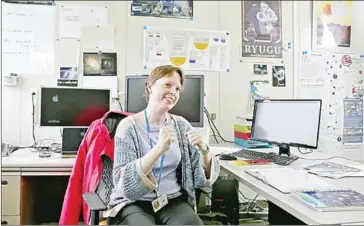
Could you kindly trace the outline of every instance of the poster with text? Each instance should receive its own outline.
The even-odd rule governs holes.
[[[353,52],[352,47],[352,18],[353,12],[352,5],[352,1],[313,1],[313,18],[312,47],[314,51],[323,50],[335,52]]]
[[[133,0],[131,4],[131,16],[159,17],[168,18],[176,18],[193,19],[193,0],[164,0],[160,1],[152,0]]]
[[[230,41],[228,32],[204,30],[165,29],[153,27],[149,27],[144,29],[143,61],[144,69],[151,70],[156,67],[162,65],[172,65],[180,67],[185,70],[218,71],[229,71],[230,61]]]
[[[281,1],[241,1],[242,23],[242,57],[276,58],[282,58],[282,14]]]

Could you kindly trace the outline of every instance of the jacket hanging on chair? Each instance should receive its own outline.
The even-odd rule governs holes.
[[[84,224],[88,224],[90,217],[90,210],[82,198],[82,194],[86,192],[95,192],[100,180],[103,167],[102,155],[107,155],[112,161],[114,158],[114,135],[119,121],[133,113],[110,111],[104,115],[101,119],[95,120],[89,127],[80,145],[70,177],[67,189],[65,194],[60,218],[59,225],[77,225],[81,211],[82,210],[83,214]]]

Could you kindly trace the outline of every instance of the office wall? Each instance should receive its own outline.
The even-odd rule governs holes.
[[[207,93],[207,107],[210,112],[218,113],[216,123],[224,138],[231,140],[233,136],[232,127],[236,116],[245,114],[248,105],[249,89],[248,82],[251,77],[251,67],[250,62],[273,62],[268,59],[245,59],[241,62],[240,52],[241,42],[241,3],[237,1],[194,1],[194,20],[154,18],[150,17],[130,17],[130,1],[115,2],[111,1],[77,1],[68,2],[60,1],[56,3],[58,15],[60,4],[81,4],[104,5],[108,6],[109,12],[109,24],[115,25],[115,50],[118,55],[118,70],[119,90],[123,101],[122,93],[124,89],[124,76],[130,74],[144,74],[145,72],[142,66],[142,43],[143,25],[176,28],[183,28],[225,30],[231,32],[231,72],[217,72],[189,71],[188,73],[204,74],[206,78]],[[32,118],[31,89],[43,86],[56,86],[56,79],[59,71],[55,68],[55,74],[46,76],[34,75],[22,75],[21,87],[3,87],[2,110],[3,141],[19,145],[27,146],[33,143],[31,122]],[[283,61],[287,68],[287,87],[272,89],[273,97],[293,97],[293,53],[288,51],[283,53]],[[283,35],[284,43],[293,42],[292,2],[282,2],[283,12]],[[35,130],[36,139],[53,139],[58,143],[61,139],[60,128],[40,128],[36,125]],[[87,49],[82,49],[82,39],[81,41],[81,50],[88,51]],[[281,59],[272,61],[279,63]],[[82,85],[82,75],[80,83]]]

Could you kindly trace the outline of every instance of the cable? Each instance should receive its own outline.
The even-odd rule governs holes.
[[[36,145],[35,132],[35,109],[34,96],[37,94],[34,92],[33,91],[31,95],[32,99],[32,135],[34,144],[32,145],[34,146]]]
[[[214,122],[211,118],[210,114],[207,109],[208,108],[204,107],[204,111],[209,121],[209,123],[211,122],[213,126],[212,128],[211,126],[211,128],[213,132],[215,128],[217,134],[220,139],[226,143],[235,143],[232,141],[228,141],[224,139],[221,135]]]
[[[300,147],[297,147],[299,152],[302,154],[305,154],[303,155],[313,153],[313,151],[311,148],[309,151],[305,152],[301,151]]]
[[[301,157],[299,156],[300,159],[309,160],[328,160],[336,158],[341,158],[346,160],[353,161],[351,159],[344,157],[338,156],[334,156],[326,158],[323,158],[319,159],[321,158],[315,159]]]

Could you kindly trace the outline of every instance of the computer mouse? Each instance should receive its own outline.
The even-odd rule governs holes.
[[[233,155],[229,154],[224,154],[220,155],[219,159],[222,160],[237,160],[237,157]]]

